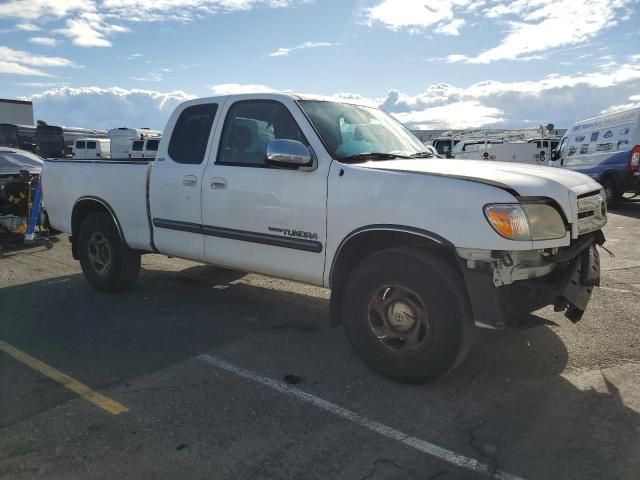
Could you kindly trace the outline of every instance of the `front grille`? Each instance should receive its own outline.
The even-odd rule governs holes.
[[[606,202],[603,190],[598,190],[584,194],[579,196],[577,201],[578,213],[578,231],[580,235],[598,230],[606,224]]]

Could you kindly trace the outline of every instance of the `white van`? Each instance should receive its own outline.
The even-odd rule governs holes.
[[[161,137],[155,138],[150,138],[143,140],[137,140],[133,141],[131,148],[128,154],[128,159],[155,159]]]
[[[613,207],[625,192],[640,193],[640,107],[595,117],[577,122],[566,133],[557,152],[553,155],[551,164],[583,173],[598,181],[604,187],[608,205]]]
[[[133,142],[137,140],[144,140],[147,138],[153,138],[158,139],[162,136],[162,131],[147,129],[149,128],[133,128],[122,127],[109,130],[107,134],[111,142],[111,158],[116,159],[127,159],[132,146]]]
[[[94,138],[82,138],[76,140],[73,146],[72,158],[78,160],[85,160],[106,159],[110,158],[110,139]]]

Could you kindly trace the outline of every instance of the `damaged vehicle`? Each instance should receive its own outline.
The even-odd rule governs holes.
[[[0,242],[14,242],[22,239],[26,230],[27,220],[29,214],[30,202],[33,195],[33,186],[40,175],[43,163],[43,159],[33,153],[9,147],[0,147]]]
[[[98,290],[113,292],[130,289],[139,274],[141,254],[160,253],[245,271],[255,272],[331,288],[330,323],[343,326],[357,354],[375,371],[391,379],[412,383],[425,382],[447,373],[462,361],[472,342],[474,326],[498,329],[513,327],[529,313],[548,305],[564,311],[571,322],[580,320],[601,274],[596,246],[603,243],[607,211],[602,187],[587,175],[555,168],[508,163],[439,159],[399,122],[378,109],[330,98],[291,94],[248,94],[191,100],[178,106],[170,118],[158,148],[156,160],[96,161],[46,160],[43,172],[45,202],[53,227],[69,234],[74,257],[79,260],[86,279]]]

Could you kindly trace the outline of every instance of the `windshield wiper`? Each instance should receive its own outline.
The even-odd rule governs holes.
[[[370,161],[368,160],[377,161],[388,160],[400,158],[403,159],[407,159],[412,158],[408,156],[388,153],[378,152],[366,152],[348,156],[340,160],[341,162],[348,163],[355,163],[363,161]]]
[[[421,152],[418,152],[410,155],[410,158],[426,158],[435,157],[436,155],[429,151],[425,151]]]

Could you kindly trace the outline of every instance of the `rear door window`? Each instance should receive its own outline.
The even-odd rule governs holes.
[[[85,145],[85,141],[77,141],[76,144],[75,148],[78,149],[82,149],[86,148]]]
[[[132,147],[132,151],[142,151],[144,143],[144,142],[140,140],[138,141],[134,141]]]
[[[85,144],[88,146],[85,148],[90,149],[96,149],[97,144],[96,143],[95,141],[89,141]]]
[[[147,143],[146,150],[151,151],[157,151],[158,149],[159,140],[148,140]]]
[[[178,163],[189,164],[200,164],[203,162],[213,122],[218,108],[218,104],[213,103],[195,105],[185,108],[181,113],[176,123],[172,132],[168,149],[168,153],[171,159]]]

